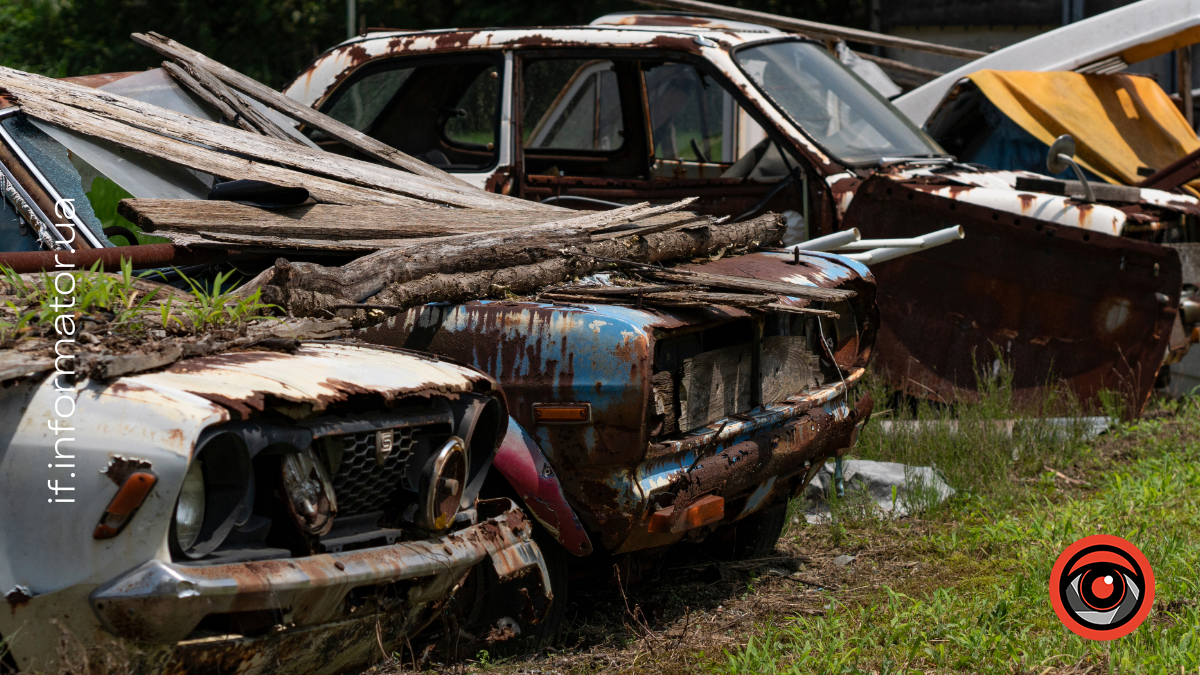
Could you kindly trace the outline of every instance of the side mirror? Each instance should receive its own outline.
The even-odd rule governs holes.
[[[1065,134],[1056,138],[1049,148],[1047,159],[1047,168],[1051,174],[1057,174],[1065,171],[1068,167],[1072,168],[1083,188],[1085,202],[1092,203],[1096,201],[1089,183],[1074,158],[1076,150],[1076,144],[1072,136]]]

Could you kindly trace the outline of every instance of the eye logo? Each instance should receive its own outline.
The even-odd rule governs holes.
[[[1107,535],[1095,535],[1077,541],[1059,556],[1052,570],[1049,586],[1052,605],[1059,618],[1068,629],[1084,638],[1094,640],[1109,640],[1121,637],[1135,630],[1147,616],[1153,603],[1155,582],[1153,572],[1146,558],[1136,546],[1118,537]]]

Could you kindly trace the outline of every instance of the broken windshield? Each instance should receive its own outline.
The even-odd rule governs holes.
[[[886,157],[921,157],[946,154],[937,144],[912,124],[889,103],[819,46],[807,42],[790,41],[773,43],[741,50],[735,56],[747,74],[778,107],[824,148],[846,163],[865,163],[876,162]]]

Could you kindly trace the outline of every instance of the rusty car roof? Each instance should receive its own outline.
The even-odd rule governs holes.
[[[287,96],[311,106],[326,93],[327,87],[312,87],[314,81],[336,83],[357,66],[375,59],[406,53],[569,47],[656,48],[698,53],[704,48],[730,49],[752,42],[785,38],[804,39],[758,25],[748,29],[740,26],[727,27],[721,24],[668,26],[654,25],[623,25],[599,25],[516,28],[459,28],[419,31],[390,31],[374,32],[347,40],[321,54],[294,80],[282,89]]]

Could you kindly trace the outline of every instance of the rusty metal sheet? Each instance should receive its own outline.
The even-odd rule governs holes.
[[[168,388],[189,393],[223,405],[246,420],[252,410],[262,411],[268,399],[311,405],[314,412],[356,394],[377,394],[389,401],[407,395],[427,395],[434,392],[444,395],[471,392],[480,383],[491,382],[488,378],[474,370],[425,355],[393,352],[343,344],[308,342],[295,353],[253,351],[202,357],[178,362],[161,372],[127,378],[126,382]]]
[[[1179,301],[1181,277],[1178,255],[1164,247],[1075,226],[1059,226],[1030,214],[1011,213],[877,175],[863,184],[846,215],[844,227],[858,227],[865,238],[903,238],[960,223],[967,237],[954,245],[922,251],[872,268],[879,282],[882,326],[876,348],[876,365],[899,388],[912,395],[949,401],[960,396],[972,399],[980,369],[991,373],[1001,358],[1014,369],[1017,396],[1030,398],[1042,389],[1050,372],[1087,403],[1096,404],[1101,389],[1116,390],[1126,397],[1134,414],[1140,412],[1150,394],[1167,345]]]

